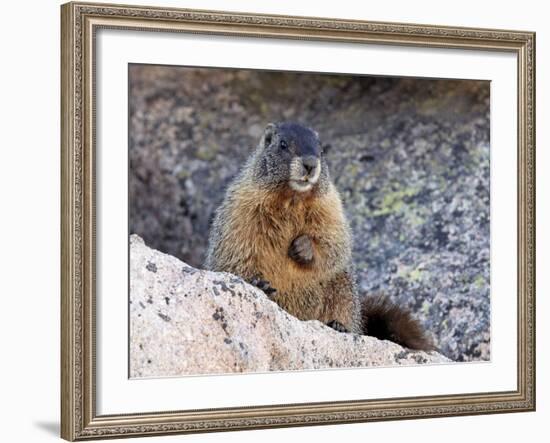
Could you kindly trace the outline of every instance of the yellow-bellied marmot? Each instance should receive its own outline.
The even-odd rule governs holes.
[[[210,233],[206,265],[208,269],[233,273],[258,286],[286,311],[302,320],[317,319],[339,331],[370,335],[394,341],[409,348],[429,350],[433,349],[431,341],[409,312],[381,297],[366,296],[361,301],[355,286],[353,266],[351,262],[351,232],[345,217],[340,197],[330,178],[317,133],[297,123],[278,123],[267,126],[258,146],[227,190],[224,200],[217,210]]]

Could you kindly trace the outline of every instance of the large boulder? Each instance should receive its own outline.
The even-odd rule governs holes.
[[[326,368],[382,366],[450,362],[447,358],[437,353],[414,352],[389,341],[382,341],[372,337],[337,332],[317,321],[301,321],[290,315],[266,297],[264,293],[231,274],[199,270],[189,266],[176,258],[147,247],[140,237],[132,234],[130,243],[130,377],[146,377],[241,372],[297,370]]]

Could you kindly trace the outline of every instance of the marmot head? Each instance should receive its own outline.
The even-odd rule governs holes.
[[[323,156],[318,134],[313,130],[297,123],[284,122],[280,123],[271,123],[267,125],[256,152],[257,167],[256,172],[256,179],[267,185],[285,186],[298,193],[305,193],[326,183],[328,179],[328,170]]]

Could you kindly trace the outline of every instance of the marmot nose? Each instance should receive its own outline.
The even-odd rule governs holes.
[[[315,169],[317,165],[317,158],[314,156],[306,156],[302,158],[302,164],[305,170],[308,175],[312,173]]]

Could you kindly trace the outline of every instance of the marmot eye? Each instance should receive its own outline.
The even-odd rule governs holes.
[[[288,149],[288,144],[285,140],[281,140],[279,146],[280,144],[280,148],[284,150]]]

